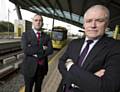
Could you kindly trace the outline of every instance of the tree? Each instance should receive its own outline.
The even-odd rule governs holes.
[[[14,25],[12,23],[3,21],[0,21],[0,32],[14,32]]]

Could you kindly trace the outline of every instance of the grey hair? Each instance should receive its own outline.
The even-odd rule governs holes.
[[[106,14],[105,16],[108,21],[109,21],[110,16],[110,12],[108,8],[103,5],[94,5],[92,6],[85,12],[84,17],[88,16],[87,15],[87,12],[90,10],[95,8],[103,10],[107,13]]]

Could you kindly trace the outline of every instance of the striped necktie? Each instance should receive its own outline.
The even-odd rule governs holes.
[[[82,66],[84,62],[84,59],[89,49],[90,44],[93,43],[93,40],[87,40],[87,43],[85,47],[79,57],[78,62],[79,65]]]

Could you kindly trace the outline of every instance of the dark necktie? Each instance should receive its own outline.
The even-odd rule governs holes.
[[[38,47],[41,48],[41,42],[40,39],[41,41],[40,36],[40,32],[37,32],[37,35]],[[43,60],[41,59],[39,59],[37,63],[41,65],[43,65]],[[43,53],[38,53],[39,55]]]
[[[87,43],[85,47],[79,57],[78,62],[78,63],[81,67],[84,62],[84,59],[89,49],[90,44],[93,43],[93,40],[87,40]]]
[[[40,46],[40,32],[37,32],[37,35],[38,47]]]

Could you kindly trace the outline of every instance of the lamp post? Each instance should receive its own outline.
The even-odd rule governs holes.
[[[8,8],[8,35],[7,35],[9,40],[10,37],[10,15],[17,9],[15,8],[11,10]]]
[[[9,16],[10,10],[8,8],[8,40],[10,37],[9,38],[10,34],[9,36],[9,28],[10,30],[9,26],[10,28],[9,23]]]

